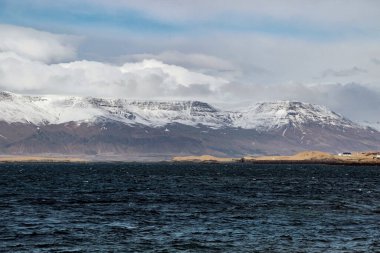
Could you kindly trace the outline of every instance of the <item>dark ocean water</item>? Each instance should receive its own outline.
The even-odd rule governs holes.
[[[0,252],[7,252],[380,252],[380,167],[362,167],[311,165],[242,165],[130,164],[0,164]]]

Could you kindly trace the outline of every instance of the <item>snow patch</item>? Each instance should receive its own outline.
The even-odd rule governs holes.
[[[371,122],[366,121],[362,122],[361,123],[361,124],[367,127],[369,127],[375,130],[380,131],[380,121],[375,122]]]

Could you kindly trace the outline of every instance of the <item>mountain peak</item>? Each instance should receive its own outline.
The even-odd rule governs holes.
[[[301,128],[305,125],[311,125],[342,127],[342,128],[347,127],[351,128],[354,127],[358,127],[355,123],[332,111],[323,106],[296,101],[275,101],[271,102],[264,102],[258,103],[243,112],[241,117],[238,121],[238,125],[245,128],[252,126],[261,130],[279,128],[286,126],[291,126]]]

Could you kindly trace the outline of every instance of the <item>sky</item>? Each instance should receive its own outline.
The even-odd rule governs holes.
[[[323,105],[356,121],[380,121],[380,0],[322,0],[318,1],[244,0],[225,1],[219,0],[138,0],[0,0],[0,89],[23,94],[53,94],[158,100],[200,100],[228,108],[244,107],[257,102],[280,100],[293,100]]]

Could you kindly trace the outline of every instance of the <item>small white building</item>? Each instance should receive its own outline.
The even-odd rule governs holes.
[[[352,153],[350,152],[342,152],[344,153],[339,153],[338,156],[342,156],[347,157],[352,156]]]

